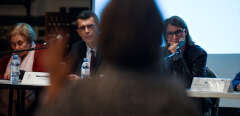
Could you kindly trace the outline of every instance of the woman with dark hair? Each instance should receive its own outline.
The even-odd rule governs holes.
[[[192,81],[193,77],[202,77],[206,76],[206,67],[207,55],[206,51],[199,46],[194,43],[189,33],[188,27],[183,19],[177,16],[172,16],[164,21],[164,37],[167,43],[167,48],[169,52],[168,56],[166,58],[168,62],[171,72],[179,77],[184,83],[185,88],[190,88],[191,86]],[[209,110],[210,104],[213,102],[209,99],[195,99],[195,101],[200,103],[201,104],[200,108],[202,109],[202,113],[205,115],[209,115]]]
[[[186,24],[183,19],[177,16],[173,16],[165,20],[164,25],[164,37],[167,43],[167,48],[169,52],[170,55],[168,55],[167,59],[169,62],[169,66],[173,72],[174,73],[181,77],[184,82],[185,82],[185,86],[186,88],[190,88],[193,77],[201,77],[205,76],[206,71],[206,67],[207,55],[206,51],[199,46],[197,45],[193,42]]]

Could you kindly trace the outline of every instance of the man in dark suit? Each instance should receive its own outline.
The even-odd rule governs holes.
[[[70,50],[70,55],[69,55],[73,60],[72,74],[69,75],[70,79],[78,79],[80,76],[81,71],[81,67],[84,58],[87,58],[89,63],[90,63],[90,67],[91,73],[94,73],[96,71],[95,68],[97,64],[96,61],[97,60],[96,56],[96,38],[98,31],[98,19],[95,13],[94,13],[90,11],[83,11],[78,15],[76,23],[77,23],[77,30],[76,30],[78,34],[82,39],[82,41],[78,41],[72,44],[72,46]]]

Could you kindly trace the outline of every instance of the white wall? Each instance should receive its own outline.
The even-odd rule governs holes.
[[[240,47],[237,47],[240,42],[239,36],[239,32],[240,22],[239,24],[240,16],[240,0],[154,0],[161,11],[165,19],[175,15],[182,17],[186,22],[188,26],[189,32],[195,42],[203,48],[210,53],[215,53],[219,54],[228,53],[235,53],[240,54]],[[110,0],[95,0],[95,11],[99,16],[105,6]]]
[[[240,54],[209,54],[208,57],[207,62],[207,66],[211,69],[216,73],[217,77],[222,78],[232,78],[238,73],[236,72],[240,72]]]

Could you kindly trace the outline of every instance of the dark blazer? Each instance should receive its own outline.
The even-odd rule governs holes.
[[[86,56],[87,47],[85,42],[83,41],[78,41],[74,43],[73,43],[71,48],[70,50],[69,57],[72,58],[73,62],[72,71],[72,73],[79,75],[80,75],[81,70],[81,66],[83,62],[83,60]]]
[[[83,62],[83,60],[86,56],[87,48],[87,46],[85,42],[81,40],[82,41],[78,41],[72,44],[72,46],[70,50],[69,57],[71,57],[73,60],[72,73],[76,74],[80,76],[81,72],[81,66]],[[96,56],[95,63],[93,64],[94,70],[95,68],[94,73],[96,72],[98,68],[101,63],[101,55],[99,51],[97,51]]]
[[[239,83],[240,85],[240,71],[235,77],[232,82],[233,89],[236,91],[236,88]]]
[[[190,88],[192,81],[193,77],[201,77],[205,76],[206,71],[206,67],[207,55],[206,51],[199,46],[197,45],[193,45],[191,46],[187,46],[184,51],[183,54],[178,54],[177,57],[172,57],[168,59],[169,68],[170,68],[173,73],[181,77],[181,80],[185,83],[185,87],[188,88]]]
[[[185,88],[190,88],[192,83],[193,77],[205,77],[206,75],[206,67],[207,55],[206,51],[199,46],[197,45],[192,45],[190,46],[186,46],[184,52],[181,54],[177,54],[173,57],[168,58],[168,61],[169,67],[172,73],[177,75],[185,84]],[[198,107],[202,109],[202,112],[208,112],[210,107],[211,107],[212,103],[211,99],[208,98],[204,99],[195,98],[194,101],[199,103],[201,105]]]

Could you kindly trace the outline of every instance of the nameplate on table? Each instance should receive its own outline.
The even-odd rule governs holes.
[[[44,86],[48,86],[50,85],[49,80],[49,73],[43,72],[25,72],[24,76],[21,83],[23,85],[29,85]]]
[[[231,79],[223,78],[214,78],[198,77],[194,77],[192,82],[191,89],[193,91],[199,91],[216,92],[221,92],[226,93],[232,91],[232,81]]]

